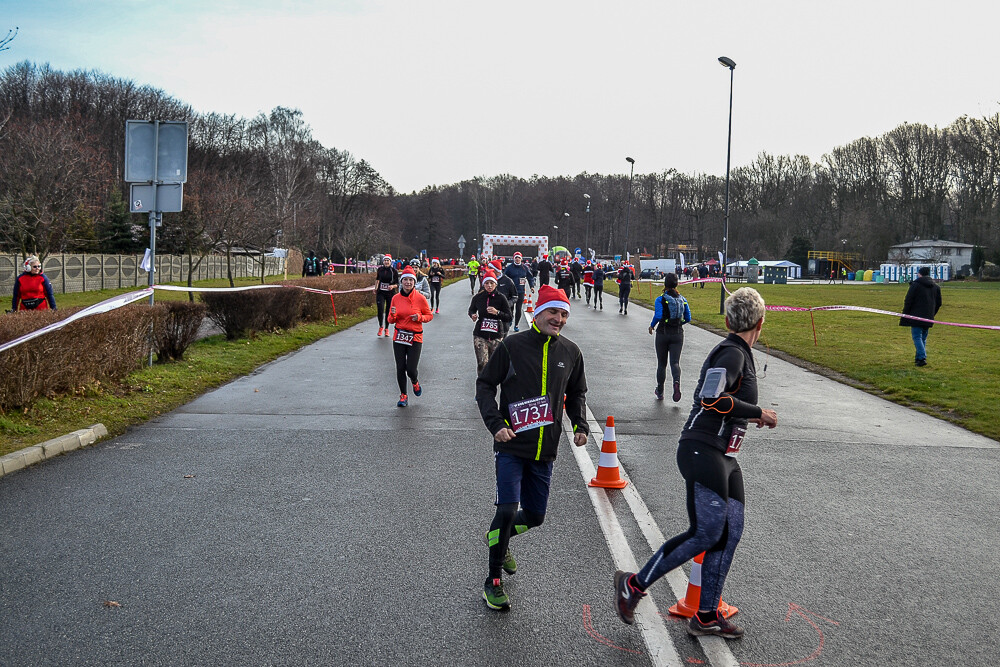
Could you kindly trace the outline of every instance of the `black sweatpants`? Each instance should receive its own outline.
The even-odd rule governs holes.
[[[431,296],[429,305],[431,309],[438,308],[440,307],[440,299],[441,285],[433,283],[430,286],[431,292]]]
[[[388,328],[389,324],[387,320],[389,305],[394,294],[394,291],[388,291],[376,290],[376,299],[378,324],[380,328]]]
[[[626,285],[619,285],[619,296],[620,310],[623,309],[627,311],[629,300],[629,296],[631,289],[631,284]]]
[[[400,390],[400,394],[408,394],[407,387],[407,375],[412,383],[418,382],[417,372],[417,368],[421,351],[422,343],[415,342],[409,346],[394,342],[393,346],[396,368],[397,382]]]
[[[657,390],[662,392],[666,377],[666,367],[669,359],[672,381],[680,382],[681,371],[679,361],[683,345],[683,330],[679,327],[658,327],[655,336],[655,347],[657,358],[657,367],[656,376]]]

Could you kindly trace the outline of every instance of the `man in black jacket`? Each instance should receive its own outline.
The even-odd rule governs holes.
[[[503,340],[479,375],[476,384],[476,398],[484,423],[493,436],[496,474],[496,513],[487,534],[489,549],[489,575],[485,583],[483,597],[490,609],[509,610],[511,601],[503,589],[501,570],[513,575],[518,566],[508,548],[510,538],[542,523],[546,511],[553,464],[559,444],[564,405],[573,427],[573,444],[584,446],[588,438],[585,397],[587,389],[582,353],[577,345],[559,335],[568,318],[570,307],[566,294],[561,290],[542,285],[531,328]],[[500,387],[499,406],[495,395]]]
[[[550,281],[550,275],[553,270],[553,266],[548,259],[548,254],[543,254],[541,259],[537,264],[538,277],[540,285],[548,285]]]
[[[902,311],[904,315],[910,315],[928,320],[933,320],[942,304],[940,287],[930,277],[930,271],[928,267],[919,267],[918,272],[918,277],[910,283]],[[926,366],[926,341],[929,330],[933,323],[902,317],[899,322],[899,326],[909,326],[915,348],[915,366]]]

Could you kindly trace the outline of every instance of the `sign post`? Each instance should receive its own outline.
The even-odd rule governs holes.
[[[150,121],[128,120],[126,124],[125,141],[125,181],[130,184],[130,212],[148,212],[150,233],[149,250],[148,284],[151,289],[155,282],[155,261],[156,227],[162,226],[162,212],[178,212],[182,211],[183,187],[187,177],[187,152],[188,126],[186,121]],[[153,345],[150,344],[149,365],[153,364]],[[150,307],[154,304],[154,296],[151,291],[149,298]]]

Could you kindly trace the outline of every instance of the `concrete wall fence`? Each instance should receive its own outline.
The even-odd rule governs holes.
[[[145,287],[148,283],[148,274],[139,267],[144,255],[74,254],[52,254],[43,259],[43,273],[49,278],[55,293],[65,293],[129,287]],[[184,255],[156,255],[156,283],[185,282],[188,277],[188,257]],[[11,296],[16,278],[23,272],[23,260],[19,254],[0,254],[0,295]],[[222,255],[205,256],[195,269],[193,280],[223,279],[227,277],[226,257]],[[232,259],[234,278],[259,275],[259,266],[253,258],[236,254]],[[265,257],[265,271],[268,276],[284,272],[283,258]]]

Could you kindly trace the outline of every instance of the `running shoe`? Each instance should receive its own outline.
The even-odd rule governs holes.
[[[420,385],[419,382],[413,382],[412,387],[413,385],[413,391],[414,395],[419,397],[422,393],[422,390]]]
[[[502,565],[503,570],[508,574],[512,575],[516,573],[517,569],[517,564],[508,546]],[[487,545],[489,546],[489,533],[487,533],[485,540]]]
[[[439,308],[437,309],[435,309],[435,314],[439,314],[440,312]]]
[[[515,326],[514,329],[515,332],[518,332],[519,331],[519,327],[517,326]]]
[[[687,631],[690,635],[695,636],[713,635],[728,639],[737,639],[742,637],[744,633],[743,628],[731,622],[716,611],[716,618],[710,622],[704,623],[699,619],[699,614],[696,613],[690,620],[688,624]]]
[[[655,389],[654,390],[654,395],[657,401],[658,400],[663,400],[664,396],[663,394],[663,390],[659,388]]]
[[[506,611],[510,609],[510,600],[504,590],[501,578],[486,579],[484,588],[483,597],[488,607],[497,610]]]
[[[377,336],[377,337],[381,337],[383,334],[384,330],[385,329],[381,327],[378,329]]]
[[[927,364],[926,360],[922,359],[920,359],[915,361],[915,365],[919,367],[926,366]]]
[[[407,407],[408,403],[408,398],[406,394],[401,394],[400,397],[399,401],[397,403],[397,407]]]
[[[681,398],[680,383],[678,382],[674,382],[674,389],[672,398],[674,402],[679,402]]]
[[[640,600],[647,595],[630,583],[634,573],[617,570],[614,576],[615,588],[615,606],[620,619],[625,623],[630,625],[635,623],[634,615],[634,611]]]

